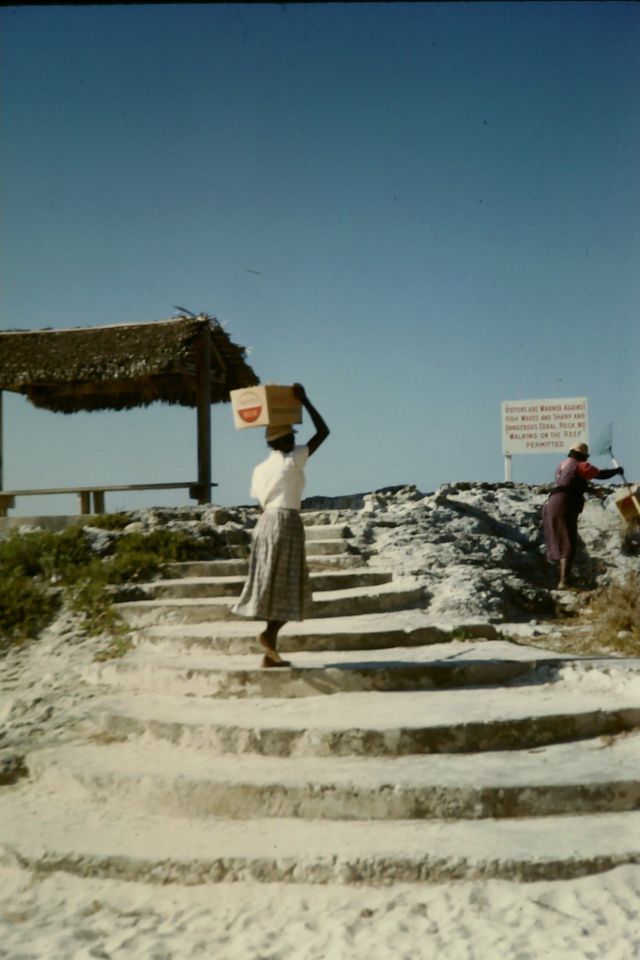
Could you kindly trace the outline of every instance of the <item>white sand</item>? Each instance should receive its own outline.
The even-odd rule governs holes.
[[[528,883],[494,880],[380,886],[229,883],[188,886],[152,884],[31,872],[5,857],[0,866],[0,959],[7,960],[304,960],[638,960],[640,956],[640,865],[627,865],[579,879]],[[3,748],[43,747],[64,740],[71,719],[90,718],[102,700],[98,672],[92,660],[96,642],[78,643],[61,624],[37,645],[14,653],[0,663],[0,716],[4,724]],[[534,695],[527,687],[507,687],[473,695],[457,690],[444,697],[414,693],[391,697],[367,693],[368,712],[347,694],[326,697],[328,715],[307,699],[261,704],[260,721],[291,726],[303,725],[305,716],[320,727],[361,722],[373,711],[377,725],[397,723],[400,712],[407,723],[452,722],[457,712],[477,720],[525,714]],[[557,682],[536,691],[537,713],[640,707],[637,660],[597,664],[588,669],[562,668]],[[370,660],[427,661],[443,658],[540,657],[540,649],[513,649],[498,641],[443,644],[424,648],[369,651]],[[470,581],[456,578],[454,556],[433,585],[432,608],[444,628],[462,622],[461,612],[473,592],[472,619],[482,619],[482,598]],[[598,745],[584,744],[573,753],[567,744],[551,748],[548,755],[567,758],[549,776],[559,778],[561,769],[584,782],[601,777],[594,758]],[[373,565],[394,567],[401,574],[431,562],[433,544],[427,543],[419,557],[405,543],[394,545],[391,529]],[[579,818],[557,818],[566,848],[594,845],[618,820],[595,814],[580,836]],[[164,742],[145,739],[149,769],[184,774],[197,761]],[[487,753],[484,760],[462,756],[445,769],[441,756],[429,768],[442,779],[473,778],[472,763],[481,763],[477,780],[490,782],[495,755]],[[602,752],[620,775],[633,779],[638,747],[630,737]],[[301,668],[358,660],[352,651],[299,654]],[[50,777],[52,819],[72,799],[75,786]],[[496,855],[515,838],[526,848],[527,831],[512,820],[502,831],[496,820]],[[234,701],[235,722],[257,722],[256,703]],[[181,718],[197,720],[202,706],[197,697],[181,698]],[[380,832],[380,846],[389,845],[395,826],[372,820],[367,829]],[[243,669],[244,657],[214,658],[214,669]],[[157,695],[136,694],[138,714],[154,711]],[[201,819],[194,815],[185,824],[185,838],[196,844]],[[145,813],[138,813],[141,829],[128,846],[144,853]],[[158,660],[173,665],[169,630],[158,651]],[[209,699],[208,721],[217,714],[223,722],[229,705]],[[399,625],[418,626],[426,620],[415,612],[395,616]],[[118,768],[135,767],[135,745],[126,745]],[[541,636],[536,624],[513,628],[523,641]],[[617,836],[618,846],[640,849],[640,836]],[[378,510],[389,515],[389,502],[368,503],[369,522]],[[271,777],[278,758],[262,758],[250,768],[266,767]],[[478,822],[450,832],[468,835],[469,853]],[[211,658],[195,651],[189,666],[207,666]],[[0,797],[20,796],[21,786],[0,788]],[[162,709],[179,708],[179,698],[162,697]],[[334,776],[355,764],[346,758],[335,764]],[[503,519],[512,507],[511,500],[499,493]],[[415,758],[398,761],[408,778]],[[245,625],[225,624],[226,632],[240,635]],[[618,821],[636,829],[638,813]],[[383,762],[373,759],[368,769],[372,779]],[[439,827],[443,844],[450,840],[445,821]],[[152,655],[148,646],[137,654],[142,664]],[[304,760],[301,777],[319,763]],[[382,628],[391,617],[369,618]],[[119,843],[128,844],[124,818]],[[466,499],[473,505],[480,496],[472,490]],[[108,805],[101,813],[105,825],[110,811]],[[123,705],[133,693],[121,694]],[[322,840],[322,823],[315,832]]]
[[[79,879],[60,873],[39,878],[19,869],[0,869],[0,956],[9,960],[121,960],[380,960],[636,960],[640,955],[640,867],[624,866],[603,874],[572,881],[524,884],[496,881],[434,885],[396,885],[386,888],[238,883],[196,887],[153,887],[138,883]]]

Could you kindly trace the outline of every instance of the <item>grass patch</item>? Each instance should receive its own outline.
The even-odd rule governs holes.
[[[0,576],[10,575],[29,577],[38,579],[59,580],[71,576],[85,564],[90,562],[93,555],[89,541],[81,527],[71,527],[59,533],[48,531],[39,531],[22,534],[13,532],[5,539],[0,542]]]
[[[113,606],[113,587],[149,580],[158,575],[166,563],[194,559],[207,559],[224,556],[224,541],[214,529],[205,536],[162,529],[146,534],[138,532],[116,534],[102,550],[107,555],[100,555],[92,545],[92,538],[82,527],[74,526],[61,532],[39,531],[22,534],[14,532],[0,542],[0,652],[35,637],[48,626],[64,604],[79,616],[82,630],[91,635],[107,634],[111,639],[99,658],[122,655],[132,645],[128,629]],[[103,527],[114,532],[120,529],[117,522]]]
[[[23,534],[13,533],[0,543],[0,651],[37,636],[53,619],[64,601],[64,583],[71,581],[84,566],[92,561],[90,545],[79,528],[70,528],[61,533],[45,531]]]
[[[38,635],[52,620],[60,608],[62,599],[59,591],[44,590],[39,584],[35,584],[27,577],[19,575],[7,575],[3,572],[0,576],[0,654],[11,646],[22,644],[28,639]]]
[[[595,635],[600,642],[610,644],[619,652],[635,656],[640,655],[640,574],[632,571],[621,584],[613,584],[598,591],[591,604],[589,614],[592,619]]]
[[[145,534],[137,532],[123,535],[116,541],[113,554],[104,561],[108,566],[109,583],[116,584],[144,581],[158,574],[166,563],[202,559],[211,559],[216,556],[220,556],[221,546],[219,537],[213,531],[204,538],[182,532],[161,529]]]
[[[631,571],[624,581],[600,588],[587,598],[584,606],[571,616],[558,622],[558,630],[536,642],[540,645],[559,652],[582,655],[612,655],[640,656],[640,574]]]
[[[107,530],[119,531],[124,529],[128,524],[132,522],[132,514],[123,512],[118,512],[114,513],[108,513],[93,515],[90,522],[91,527]]]

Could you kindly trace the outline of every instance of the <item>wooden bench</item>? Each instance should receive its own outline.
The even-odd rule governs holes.
[[[15,498],[23,496],[55,495],[60,494],[76,494],[79,498],[80,514],[101,514],[105,512],[105,493],[116,491],[135,491],[169,489],[188,489],[190,498],[203,502],[209,493],[205,485],[195,482],[177,482],[169,483],[124,484],[82,486],[24,490],[0,490],[0,517],[7,517],[8,510],[15,507]],[[218,486],[213,482],[210,486]]]

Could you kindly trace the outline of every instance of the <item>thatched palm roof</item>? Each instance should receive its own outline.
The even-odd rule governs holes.
[[[70,413],[80,411],[127,409],[158,401],[192,407],[196,406],[196,353],[200,335],[208,325],[211,333],[211,403],[228,402],[230,390],[256,384],[260,381],[246,361],[246,349],[234,343],[216,319],[203,314],[197,317],[183,317],[146,323],[68,329],[0,332],[0,389],[22,393],[36,406],[57,412]]]

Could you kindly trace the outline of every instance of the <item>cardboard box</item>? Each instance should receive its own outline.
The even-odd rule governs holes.
[[[270,384],[239,389],[230,391],[230,395],[235,427],[240,429],[302,423],[302,405],[294,396],[291,386],[274,385]]]
[[[640,522],[640,494],[638,486],[634,484],[625,488],[615,495],[615,500],[616,506],[624,520],[628,523],[636,523]]]

